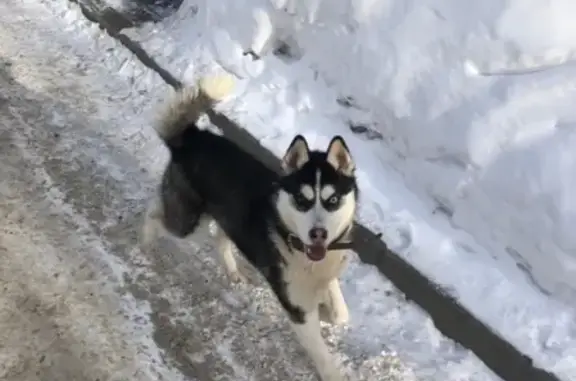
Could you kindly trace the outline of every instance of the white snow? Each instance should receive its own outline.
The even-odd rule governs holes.
[[[106,234],[108,226],[118,226],[118,216],[127,216],[143,207],[166,162],[167,154],[153,131],[151,123],[157,105],[169,90],[155,74],[147,69],[121,46],[84,19],[75,5],[65,1],[11,0],[2,7],[2,26],[11,32],[1,36],[0,51],[12,58],[11,73],[18,85],[29,92],[30,101],[47,103],[38,111],[40,115],[51,115],[52,123],[62,130],[58,145],[49,152],[38,151],[48,125],[28,125],[23,117],[13,132],[23,156],[9,157],[17,164],[24,160],[34,163],[36,170],[30,177],[41,193],[28,204],[18,201],[25,220],[34,220],[34,212],[53,221],[31,232],[19,231],[18,235],[2,242],[31,260],[41,252],[46,258],[33,264],[45,279],[50,279],[50,260],[63,270],[77,262],[89,263],[102,287],[95,292],[116,308],[113,315],[100,310],[98,323],[109,326],[116,336],[121,337],[134,364],[124,372],[137,370],[142,379],[154,379],[154,372],[169,380],[179,380],[183,376],[160,357],[164,355],[152,339],[152,326],[147,317],[150,309],[147,303],[135,300],[122,290],[124,273],[135,278],[141,275],[148,259],[135,247],[125,259],[112,252],[114,244]],[[396,289],[372,267],[363,265],[354,260],[343,277],[343,291],[350,305],[352,321],[349,327],[326,327],[330,341],[344,351],[340,354],[347,366],[358,367],[368,379],[395,380],[425,379],[435,381],[490,381],[498,379],[473,354],[443,337],[423,312],[403,299]],[[292,102],[299,100],[269,91],[258,92],[253,89],[242,103],[231,104],[229,111],[257,127],[268,122],[280,123],[288,113],[294,113]],[[245,286],[248,296],[234,291],[221,290],[226,303],[244,305],[247,299],[257,309],[269,309],[276,305],[266,288]],[[44,176],[49,160],[60,160],[66,167],[58,170],[73,170],[75,189],[64,188],[67,182],[51,184],[49,175]],[[181,295],[181,302],[171,300],[185,326],[217,318],[212,316],[186,315],[183,310],[198,310],[188,306],[190,295]],[[230,355],[228,366],[238,371],[237,379],[253,377],[237,356],[247,353],[233,353],[226,342],[219,348],[220,356]],[[90,315],[83,315],[75,323],[79,331],[90,330],[85,339],[106,342],[96,326],[91,327]],[[252,105],[265,106],[260,99],[268,94],[274,95],[279,107],[267,111],[274,120],[256,119],[267,116]],[[41,237],[50,228],[72,238],[59,244]],[[213,267],[216,260],[205,254],[200,258],[189,258],[181,265],[198,262]],[[92,205],[89,200],[92,194],[101,194],[104,189],[107,199],[103,205]],[[234,332],[247,349],[251,344],[243,332],[232,326],[225,333]],[[3,182],[0,189],[15,196],[22,192]],[[91,208],[102,214],[102,226],[90,219]],[[276,152],[285,144],[288,137],[279,129]],[[84,192],[84,204],[77,205],[70,192]],[[294,364],[293,380],[309,380],[296,373],[302,369]],[[78,230],[66,231],[62,221],[72,221]],[[272,138],[270,129],[253,130]],[[327,140],[320,129],[316,144]],[[11,163],[3,163],[0,170],[9,172]],[[11,117],[17,118],[19,108],[14,104]],[[291,125],[277,124],[291,134]],[[258,322],[253,322],[246,329],[258,329]],[[237,324],[236,318],[226,315],[227,321]],[[28,246],[24,238],[34,240],[34,246]],[[54,196],[45,201],[42,191]],[[211,57],[207,55],[203,62],[210,65]],[[273,77],[282,84],[283,76]],[[323,115],[317,115],[318,121],[323,123]],[[215,287],[219,281],[211,277]],[[63,110],[75,110],[69,115]],[[32,194],[36,189],[25,189]],[[288,361],[281,358],[273,362]]]
[[[223,109],[279,156],[295,133],[303,133],[317,146],[324,146],[333,134],[344,134],[357,160],[363,197],[360,220],[376,231],[383,231],[385,240],[416,267],[455,296],[468,309],[541,366],[567,380],[576,378],[576,236],[571,233],[575,218],[576,157],[574,127],[576,120],[576,68],[572,60],[576,53],[576,5],[569,1],[487,0],[482,2],[381,0],[301,1],[232,0],[215,2],[186,0],[177,14],[161,22],[124,32],[138,41],[164,67],[189,84],[201,73],[219,64],[243,78],[238,97]],[[271,54],[268,39],[272,31],[292,45],[296,57],[282,59]],[[259,62],[241,53],[250,49],[264,56]],[[364,134],[351,134],[348,123],[364,126]],[[336,100],[351,96],[352,108],[341,107]]]

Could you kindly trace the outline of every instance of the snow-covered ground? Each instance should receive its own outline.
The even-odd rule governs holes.
[[[140,216],[168,157],[151,127],[156,107],[170,91],[155,73],[145,68],[121,46],[88,21],[67,0],[3,0],[0,7],[0,252],[0,378],[13,381],[60,380],[261,380],[313,380],[312,370],[291,334],[284,317],[267,288],[255,277],[254,284],[229,287],[218,264],[205,228],[189,243],[161,240],[154,251],[142,251],[136,244]],[[352,321],[348,327],[325,327],[326,336],[356,380],[492,381],[498,379],[471,353],[443,337],[424,313],[407,301],[373,268],[353,260],[343,278],[343,291],[350,306]],[[256,126],[261,110],[244,108],[257,93],[247,94],[247,103],[230,104],[228,109]],[[295,109],[287,98],[276,111],[278,122]],[[279,134],[276,150],[287,141]]]
[[[576,186],[576,152],[573,148],[576,95],[576,68],[571,61],[576,51],[576,6],[570,1],[487,0],[482,2],[378,0],[304,1],[231,0],[227,1],[186,0],[177,13],[161,22],[124,31],[140,43],[161,65],[186,83],[192,83],[199,74],[220,64],[243,79],[236,98],[222,108],[279,156],[295,133],[304,133],[316,146],[324,146],[335,132],[345,136],[356,157],[363,196],[360,220],[375,231],[382,231],[388,244],[455,297],[475,315],[544,368],[567,380],[576,378],[576,237],[570,233],[575,219],[572,196]],[[273,29],[287,44],[290,57],[271,54],[265,43]],[[258,62],[242,53],[250,49],[262,55]]]

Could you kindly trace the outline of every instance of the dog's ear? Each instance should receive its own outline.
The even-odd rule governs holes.
[[[282,167],[285,173],[288,174],[293,172],[301,168],[309,159],[309,149],[308,144],[305,138],[301,135],[297,135],[293,140],[290,145],[286,152],[282,161]]]
[[[328,147],[327,152],[327,161],[335,168],[339,171],[348,176],[350,176],[354,173],[355,167],[352,157],[348,148],[344,140],[341,136],[335,136],[331,141]]]

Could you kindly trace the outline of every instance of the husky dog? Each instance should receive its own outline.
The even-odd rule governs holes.
[[[184,238],[192,234],[203,217],[213,219],[218,227],[216,237],[217,247],[228,276],[234,281],[242,280],[233,252],[234,246],[262,273],[289,317],[297,337],[312,359],[322,381],[340,381],[345,379],[322,337],[319,324],[320,318],[337,325],[348,321],[348,310],[341,291],[338,278],[346,263],[345,251],[351,247],[350,241],[358,195],[354,164],[350,153],[342,137],[334,136],[326,151],[310,150],[305,138],[299,135],[294,138],[287,150],[282,161],[283,173],[279,175],[229,140],[206,130],[199,129],[196,124],[198,118],[226,96],[233,89],[233,79],[225,75],[203,78],[194,89],[180,90],[163,115],[157,131],[170,151],[171,158],[164,173],[157,199],[148,210],[143,232],[145,242],[150,242],[159,226],[175,237]]]

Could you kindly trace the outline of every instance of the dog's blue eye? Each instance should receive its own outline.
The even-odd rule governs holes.
[[[339,201],[339,198],[337,196],[333,196],[328,199],[328,204],[332,205],[336,205]]]

